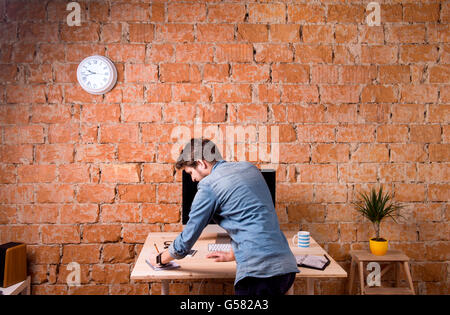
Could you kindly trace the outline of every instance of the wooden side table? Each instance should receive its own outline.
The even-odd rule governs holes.
[[[385,255],[381,256],[373,255],[370,251],[364,250],[356,250],[350,252],[352,259],[351,261],[350,274],[348,285],[348,294],[352,294],[353,284],[355,276],[356,267],[358,267],[361,292],[362,295],[366,295],[370,294],[374,295],[393,294],[414,295],[414,289],[409,266],[409,257],[400,251],[398,250],[389,250]],[[379,287],[375,286],[371,287],[365,285],[364,272],[364,263],[370,263],[368,262],[391,263],[381,270],[380,278],[393,266],[395,266],[397,287]],[[400,274],[403,268],[409,287],[399,287],[401,281]]]

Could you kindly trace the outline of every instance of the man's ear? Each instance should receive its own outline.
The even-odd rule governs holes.
[[[200,159],[196,161],[197,163],[197,167],[199,167],[201,169],[206,169],[207,167],[207,165],[205,161],[204,160],[200,160]]]

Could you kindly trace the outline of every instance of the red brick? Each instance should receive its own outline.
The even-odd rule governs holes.
[[[60,205],[48,204],[38,204],[36,205],[24,205],[22,209],[18,214],[18,218],[20,223],[56,223],[58,218],[59,210]]]
[[[411,80],[411,73],[410,68],[409,66],[397,65],[384,65],[379,67],[380,75],[379,79],[380,83],[409,83]]]
[[[390,182],[401,182],[408,181],[412,179],[416,178],[416,169],[414,164],[410,163],[390,163],[388,164],[381,164],[379,169],[380,179],[381,181]]]
[[[295,64],[278,64],[272,66],[272,78],[273,82],[301,83],[309,83],[309,67],[307,66]]]
[[[302,182],[324,182],[326,183],[337,182],[337,165],[299,165],[297,168],[300,175],[299,180]]]
[[[449,201],[449,197],[450,185],[448,184],[432,184],[428,185],[428,197],[427,195],[428,200],[433,201]]]
[[[328,22],[347,23],[360,23],[364,21],[364,7],[361,5],[343,5],[337,4],[339,5],[329,5],[327,15],[328,16],[327,20]]]
[[[336,123],[357,123],[357,104],[328,104],[326,114],[326,121]]]
[[[67,225],[45,225],[41,227],[42,239],[43,244],[55,244],[76,243],[80,243],[80,230],[79,226]]]
[[[177,24],[163,24],[161,25],[157,24],[156,29],[156,40],[164,42],[194,42],[194,28],[193,24],[181,24],[175,23]]]
[[[254,121],[259,122],[263,122],[267,121],[267,112],[268,114],[267,106],[265,105],[249,104],[250,105],[244,104],[239,106],[238,107],[238,120],[244,122],[250,122]]]
[[[435,162],[446,162],[450,161],[450,144],[430,144],[429,147],[430,161]]]
[[[167,6],[168,22],[201,22],[205,21],[206,17],[206,5],[203,3],[169,3]]]
[[[248,4],[248,21],[251,23],[257,22],[270,23],[281,23],[285,22],[285,18],[286,14],[285,5],[278,3],[270,3],[268,4],[264,3],[259,4]]]
[[[311,83],[318,83],[337,84],[339,80],[339,69],[337,66],[329,65],[316,65],[312,67],[311,74],[312,80],[311,78]]]
[[[423,184],[402,184],[400,183],[395,185],[395,189],[394,190],[395,194],[395,198],[397,201],[404,202],[413,202],[424,201],[425,199],[425,185]]]
[[[346,44],[351,43],[357,43],[358,39],[358,29],[356,25],[336,25],[335,28],[335,38],[337,43],[342,43]]]
[[[238,24],[237,32],[237,36],[238,40],[246,41],[251,42],[267,42],[269,37],[269,29],[267,25],[261,24],[250,24],[246,23],[244,24]]]
[[[425,42],[425,37],[426,33],[424,25],[416,24],[411,25],[390,25],[387,27],[386,38],[387,43],[421,43]]]
[[[154,40],[155,36],[155,28],[153,24],[134,23],[130,23],[128,26],[128,30],[130,38],[130,42],[133,43],[150,43]]]
[[[287,210],[289,222],[324,222],[325,216],[325,206],[316,204],[295,204],[293,205],[289,205]]]
[[[352,183],[360,183],[377,182],[377,165],[374,163],[358,163],[356,164],[340,164],[338,168],[339,178],[339,182]]]
[[[144,62],[145,58],[145,48],[146,48],[144,44],[126,44],[120,43],[122,44],[109,44],[107,47],[107,57],[108,57],[115,62],[133,62],[140,63]]]
[[[155,185],[147,184],[138,184],[136,185],[117,185],[118,191],[118,197],[120,202],[156,202],[156,192]]]
[[[11,183],[15,183],[16,181],[16,167],[15,165],[5,164],[1,163],[3,164],[0,164],[0,183],[5,184]],[[26,167],[25,165],[21,167]]]
[[[391,154],[391,162],[423,162],[427,160],[427,155],[422,144],[390,144]]]
[[[44,130],[42,126],[38,125],[22,125],[20,126],[7,126],[3,128],[4,136],[4,144],[11,144],[44,143]]]
[[[0,162],[5,163],[19,163],[28,164],[33,161],[33,147],[30,143],[25,145],[0,145]]]
[[[104,125],[100,127],[100,143],[134,143],[138,141],[138,134],[139,132],[137,124],[117,124],[113,125]]]
[[[270,65],[264,65],[242,64],[236,64],[232,66],[232,71],[231,80],[238,82],[253,82],[251,83],[260,82],[267,82],[269,79]],[[272,72],[274,71],[272,68]]]
[[[279,86],[279,85],[260,84],[259,86],[258,84],[258,100],[259,102],[268,103],[277,103],[280,101],[281,93]]]
[[[333,52],[331,46],[323,45],[310,45],[294,44],[295,50],[295,61],[302,63],[331,63],[333,56]]]
[[[339,103],[355,103],[359,102],[360,90],[360,86],[346,85],[325,85],[320,87],[321,101],[334,104]]]
[[[212,93],[211,87],[199,84],[182,83],[184,84],[175,84],[172,86],[173,96],[173,101],[180,102],[203,102],[210,101]],[[217,86],[215,90],[217,90]]]
[[[439,122],[444,123],[450,121],[450,105],[443,105],[445,104],[436,105],[430,104],[429,106],[428,117],[428,121],[431,122]]]
[[[274,24],[270,25],[270,37],[272,42],[284,42],[289,43],[296,42],[300,41],[300,26],[297,24]]]
[[[287,13],[289,23],[300,23],[298,22],[305,23],[303,22],[310,23],[316,23],[325,22],[325,7],[320,4],[288,4],[288,8]]]
[[[101,206],[101,216],[102,222],[109,222],[111,223],[116,222],[141,222],[139,204],[105,204]]]
[[[199,82],[201,79],[199,69],[196,65],[183,64],[179,63],[173,63],[168,64],[161,64],[159,69],[160,73],[160,78],[161,82]]]
[[[98,221],[99,213],[98,204],[67,204],[61,206],[60,213],[60,223],[65,224],[90,223],[94,223]]]
[[[312,154],[312,162],[319,163],[347,162],[349,159],[349,146],[344,144],[319,144],[314,146],[313,145]]]
[[[411,142],[426,143],[436,143],[441,141],[441,127],[438,125],[411,125],[410,128],[410,138]]]
[[[440,12],[439,4],[435,3],[427,4],[421,3],[423,4],[408,4],[410,3],[404,5],[404,21],[416,23],[421,22],[438,22],[439,18],[439,10]]]
[[[72,27],[67,25],[67,23],[61,24],[60,34],[62,42],[71,42],[69,43],[78,42],[97,42],[99,39],[100,29],[99,24],[95,23],[88,23],[84,22],[80,26]]]
[[[176,204],[143,204],[142,211],[143,221],[147,223],[175,223],[179,222],[180,218],[180,206]]]
[[[302,144],[298,144],[282,143],[279,147],[280,152],[279,153],[279,157],[280,163],[303,163],[309,161],[310,153],[310,149],[309,145]]]
[[[215,56],[217,62],[253,62],[253,47],[249,44],[217,44],[216,47],[216,58]]]
[[[383,85],[368,85],[363,88],[362,92],[361,97],[362,102],[367,103],[393,103],[397,101],[397,92],[395,86]]]
[[[80,130],[79,123],[69,123],[67,124],[53,124],[49,125],[48,132],[48,143],[74,143],[79,142],[80,136]]]
[[[449,83],[450,81],[449,76],[450,78],[450,65],[436,65],[430,68],[430,83]]]
[[[308,43],[316,43],[320,44],[329,43],[334,43],[334,37],[333,30],[331,25],[304,25],[302,28],[302,38],[303,42]]]
[[[398,123],[423,122],[424,118],[425,106],[422,104],[397,104],[392,107],[392,121]]]
[[[150,18],[150,5],[145,3],[112,3],[110,9],[111,13],[111,20],[116,21],[139,21],[148,22]]]
[[[438,51],[438,47],[434,45],[401,45],[400,48],[400,60],[406,63],[412,62],[415,63],[432,62],[436,62],[439,54]]]
[[[423,103],[436,102],[438,97],[438,87],[433,85],[419,85],[413,84],[415,85],[403,85],[401,92],[401,101],[411,103]]]
[[[379,45],[384,43],[384,30],[383,26],[376,26],[360,25],[359,28],[359,39],[362,44],[377,44]]]
[[[303,122],[325,122],[325,114],[326,110],[325,106],[318,104],[319,105],[314,105],[293,105],[287,107],[287,120],[290,122],[300,123]]]
[[[257,63],[262,62],[266,63],[277,62],[292,62],[293,58],[293,53],[292,49],[289,45],[283,44],[267,44],[254,44],[255,54],[254,58]]]
[[[223,22],[228,23],[243,22],[246,14],[246,9],[244,4],[234,3],[213,3],[208,5],[208,22],[218,23]]]
[[[57,167],[56,165],[19,165],[17,172],[18,178],[18,182],[27,183],[42,183],[55,181],[56,177],[56,173]]]
[[[175,57],[178,63],[203,62],[212,62],[214,58],[214,47],[210,44],[185,43],[183,44],[178,44],[176,48],[176,52]],[[203,38],[203,41],[214,41],[218,38],[218,34],[210,34],[214,39]],[[229,30],[219,28],[217,31],[219,34],[223,34],[225,32],[229,32]],[[204,37],[207,31],[206,30],[202,32],[202,37]],[[199,28],[199,33],[201,32]],[[200,25],[197,26],[200,27]]]
[[[85,225],[83,232],[83,243],[97,243],[116,242],[120,240],[121,229],[121,225],[97,224],[92,225]]]
[[[283,85],[283,90],[281,100],[282,102],[293,103],[305,102],[308,103],[319,103],[319,93],[317,87],[313,85]]]
[[[140,181],[140,169],[139,165],[135,164],[105,164],[101,166],[102,182],[109,183],[131,183]]]
[[[405,125],[382,125],[377,128],[377,141],[380,142],[406,142],[408,138],[408,127]]]
[[[345,126],[337,126],[337,133],[336,140],[339,142],[374,142],[375,127],[370,125],[356,125],[350,124]]]
[[[81,203],[110,203],[114,201],[115,196],[114,185],[104,184],[84,184],[79,186],[79,190],[77,196],[77,201]]]
[[[375,66],[367,66],[352,65],[348,66],[342,66],[341,77],[342,83],[370,83],[376,78],[377,74],[377,70]]]
[[[36,198],[37,202],[42,203],[64,203],[73,202],[75,194],[74,190],[74,186],[69,184],[38,184],[36,190]]]
[[[91,274],[92,280],[96,282],[97,287],[99,283],[111,284],[115,285],[123,283],[129,283],[130,266],[127,264],[113,264],[103,265],[97,264],[93,266]],[[87,291],[85,294],[89,294]],[[96,294],[91,292],[90,294]],[[99,288],[94,288],[97,290]]]
[[[85,122],[90,122],[94,123],[103,122],[119,122],[120,114],[120,106],[117,104],[87,104],[83,105],[81,113],[81,120]]]
[[[313,185],[309,184],[293,183],[280,183],[277,187],[277,200],[280,202],[288,202],[309,203],[313,203]]]
[[[359,146],[352,154],[351,160],[355,162],[389,162],[389,151],[387,145],[381,144],[360,144]]]
[[[156,146],[152,143],[147,143],[143,144],[139,143],[121,143],[118,147],[118,160],[122,162],[150,162],[154,161],[156,153]]]
[[[62,263],[76,262],[80,264],[95,264],[99,263],[100,255],[100,249],[101,245],[95,244],[79,244],[75,245],[64,245],[63,248]]]
[[[151,103],[166,102],[170,102],[172,99],[172,88],[170,85],[164,84],[151,84],[147,86],[147,102]]]
[[[72,163],[74,160],[74,144],[40,144],[35,146],[35,151],[36,161],[40,163]]]
[[[246,103],[251,102],[251,86],[247,84],[217,84],[214,88],[214,100],[217,102],[229,102]]]
[[[132,82],[134,83],[139,82],[156,82],[158,78],[158,72],[157,65],[149,64],[125,64],[125,82]]]
[[[336,130],[335,132],[336,125],[297,125],[297,136],[300,142],[335,142],[335,137]]]
[[[379,46],[361,46],[361,60],[363,63],[378,64],[391,64],[397,62],[398,48],[397,46],[387,45]]]

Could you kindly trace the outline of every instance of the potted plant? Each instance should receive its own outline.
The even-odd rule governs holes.
[[[383,188],[381,185],[378,192],[373,187],[370,193],[359,193],[360,199],[353,203],[354,207],[361,215],[369,220],[373,225],[376,233],[375,237],[370,239],[369,245],[371,252],[375,255],[383,255],[386,253],[388,246],[388,241],[380,236],[380,224],[383,219],[387,217],[392,218],[396,223],[395,217],[400,217],[398,210],[404,207],[393,201],[394,195],[387,193],[383,193]]]

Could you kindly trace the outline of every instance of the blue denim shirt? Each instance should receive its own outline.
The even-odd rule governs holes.
[[[295,258],[283,233],[280,229],[276,212],[274,208],[270,192],[260,171],[251,162],[228,162],[221,160],[214,165],[210,174],[202,179],[198,185],[198,190],[193,201],[188,221],[184,229],[169,247],[169,252],[175,259],[180,259],[186,256],[197,240],[205,227],[212,217],[229,234],[237,265],[235,284],[243,278],[248,276],[262,278],[294,272],[299,272]]]

